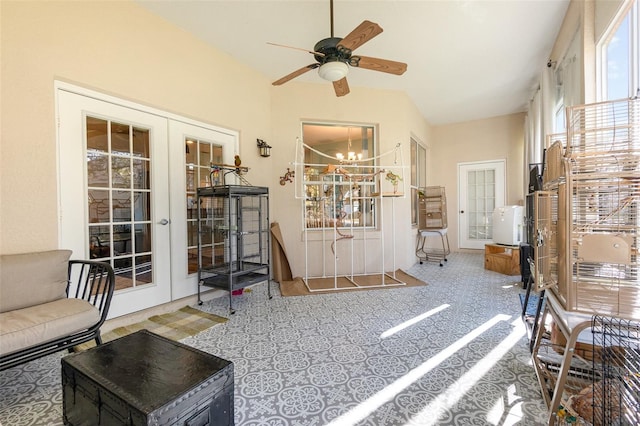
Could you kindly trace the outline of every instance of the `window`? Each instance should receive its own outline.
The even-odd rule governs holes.
[[[426,149],[419,142],[412,138],[411,139],[411,220],[412,225],[418,225],[418,210],[419,206],[418,197],[418,191],[420,187],[426,186]]]
[[[306,229],[355,227],[353,228],[376,227],[375,177],[374,173],[375,159],[375,126],[354,124],[303,123],[302,130],[305,147],[304,156],[305,225]]]
[[[600,100],[613,100],[631,97],[639,94],[640,74],[640,22],[638,2],[635,0],[626,2],[619,15],[612,23],[610,27],[605,33],[598,47],[600,71],[598,88]]]

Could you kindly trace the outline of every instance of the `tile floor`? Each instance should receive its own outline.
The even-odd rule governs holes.
[[[524,328],[521,323],[518,294],[522,292],[519,279],[484,270],[482,254],[453,253],[443,268],[436,263],[417,264],[407,272],[427,282],[425,287],[400,288],[296,297],[281,297],[276,284],[272,285],[274,299],[267,299],[266,285],[259,285],[234,300],[235,313],[227,323],[216,326],[182,342],[232,361],[235,369],[235,425],[268,426],[372,425],[536,425],[544,423],[546,411],[530,360]],[[62,425],[62,410],[59,365],[63,352],[0,373],[0,422],[4,425]],[[201,309],[227,317],[228,298],[223,297],[205,303]]]

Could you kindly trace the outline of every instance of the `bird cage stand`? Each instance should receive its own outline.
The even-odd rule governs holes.
[[[267,281],[269,299],[271,299],[270,278],[270,254],[269,193],[266,187],[242,185],[220,185],[209,187],[197,188],[198,260],[198,303],[202,305],[201,290],[203,286],[223,289],[229,291],[229,310],[231,314],[235,313],[232,303],[233,293],[243,290],[247,286]]]
[[[395,243],[395,199],[405,197],[403,181],[405,172],[399,143],[394,149],[375,157],[345,161],[327,155],[305,144],[299,138],[296,145],[295,176],[303,178],[296,179],[295,196],[302,202],[302,235],[304,246],[304,261],[305,269],[303,281],[309,293],[339,291],[357,288],[375,288],[407,285],[396,274],[395,250],[389,250],[385,247],[390,236],[393,247]],[[305,151],[312,152],[318,158],[327,157],[320,163],[305,162]],[[394,156],[393,164],[384,166],[376,164],[378,160],[390,155]],[[385,210],[391,213],[389,233],[384,214]]]

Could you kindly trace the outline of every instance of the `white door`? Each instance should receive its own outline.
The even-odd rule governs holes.
[[[109,317],[115,317],[171,301],[170,238],[168,171],[168,118],[59,89],[57,90],[60,212],[59,223],[60,247],[72,249],[74,258],[103,260],[111,263],[116,273],[116,292],[110,308]]]
[[[196,191],[198,187],[209,186],[211,182],[211,164],[233,164],[234,154],[237,150],[237,134],[223,129],[214,129],[171,119],[169,123],[170,147],[170,167],[171,219],[172,299],[177,299],[197,293],[197,220]],[[226,184],[235,184],[235,176],[226,176]],[[218,180],[222,183],[222,176],[213,176],[213,180]],[[204,244],[211,243],[204,240]]]
[[[458,223],[459,247],[469,249],[484,249],[485,243],[491,243],[492,235],[492,214],[494,209],[505,205],[505,160],[497,160],[488,162],[458,163],[458,191],[459,197],[458,204],[459,208],[458,217]]]

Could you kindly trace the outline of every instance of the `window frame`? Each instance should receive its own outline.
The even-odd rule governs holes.
[[[608,98],[608,83],[609,67],[607,49],[625,19],[629,18],[629,23],[628,72],[629,78],[628,85],[629,91],[628,96],[631,97],[640,95],[640,6],[638,0],[629,0],[624,2],[596,45],[597,77],[597,96],[599,101],[613,100]]]
[[[426,164],[427,150],[426,146],[414,137],[410,137],[410,153],[411,180],[410,184],[411,202],[411,225],[416,227],[418,226],[419,216],[418,212],[419,208],[419,202],[418,198],[419,189],[427,185],[426,172]]]

